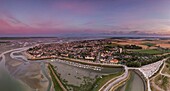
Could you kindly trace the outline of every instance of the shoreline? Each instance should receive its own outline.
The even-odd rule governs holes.
[[[40,58],[36,58],[30,57],[31,55],[25,52],[24,51],[24,55],[28,60],[33,61],[40,60],[44,60],[57,59],[68,61],[79,63],[90,65],[98,66],[105,67],[112,67],[123,68],[123,65],[121,64],[114,64],[102,63],[98,63],[87,60],[76,59],[63,57],[54,57]]]
[[[126,84],[126,82],[130,79],[131,75],[130,76],[131,72],[132,72],[136,73],[142,80],[143,85],[144,87],[144,91],[148,91],[147,85],[147,81],[143,74],[138,70],[134,69],[130,69],[127,77],[120,82],[118,83],[109,90],[110,91],[115,91],[125,84]]]
[[[109,91],[115,91],[125,84],[128,79],[129,81],[131,72],[129,72],[127,77],[118,83],[113,86]]]
[[[142,72],[139,70],[134,69],[133,71],[141,78],[144,86],[144,90],[147,91],[148,91],[147,82],[147,80]]]

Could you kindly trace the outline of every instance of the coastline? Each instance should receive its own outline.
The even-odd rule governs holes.
[[[123,68],[123,65],[119,64],[115,64],[101,63],[92,62],[88,60],[75,59],[63,57],[53,57],[39,58],[35,58],[31,57],[31,55],[25,52],[24,51],[24,55],[28,60],[33,61],[38,60],[42,60],[53,59],[58,60],[56,59],[62,60],[74,62],[85,64],[90,65],[99,66],[106,67],[110,67]]]
[[[131,75],[130,75],[133,70],[134,74],[135,72],[137,76],[138,75],[142,80],[143,85],[144,87],[144,91],[148,91],[147,85],[146,81],[147,83],[147,80],[142,73],[138,70],[134,69],[130,69],[128,74],[128,78],[127,76],[126,79],[123,80],[119,83],[111,88],[109,91],[118,91],[116,90],[122,87],[120,86],[124,86],[122,85],[126,84],[126,82],[130,79]]]

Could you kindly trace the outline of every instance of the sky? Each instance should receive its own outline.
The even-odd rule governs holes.
[[[141,34],[145,35],[150,34],[155,35],[159,34],[160,35],[170,35],[170,0],[0,0],[0,36],[52,36],[68,34],[76,35],[101,34]]]

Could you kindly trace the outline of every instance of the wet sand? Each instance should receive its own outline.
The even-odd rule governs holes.
[[[0,57],[0,63],[2,61],[2,57]]]
[[[49,84],[47,79],[46,78],[43,74],[42,72],[40,63],[37,62],[36,64],[36,62],[32,63],[26,62],[28,61],[22,61],[25,59],[20,58],[23,60],[14,59],[10,57],[10,53],[9,53],[5,54],[5,56],[6,61],[5,65],[9,71],[11,75],[20,80],[24,83],[28,85],[28,86],[33,89],[28,91],[34,91],[35,89],[39,89],[41,91],[47,91],[48,84]]]
[[[1,71],[0,78],[0,90],[3,91],[32,91],[30,89],[26,88],[26,86],[21,83],[19,82],[21,81],[18,81],[9,75],[7,71],[6,71],[2,68],[0,68],[0,73]]]
[[[54,66],[55,66],[55,68],[57,72],[60,76],[63,82],[67,84],[67,88],[72,90],[69,91],[72,91],[73,87],[72,89],[72,85],[74,88],[74,86],[79,87],[86,84],[87,83],[92,84],[97,80],[95,79],[103,75],[110,74],[116,74],[116,73],[124,70],[120,68],[104,68],[100,71],[89,69],[82,68],[70,65],[63,63],[61,63],[57,61],[55,62],[50,63]]]

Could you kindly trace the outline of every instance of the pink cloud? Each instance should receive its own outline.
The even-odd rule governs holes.
[[[12,26],[7,22],[2,19],[0,19],[0,28],[7,28]]]
[[[25,26],[25,24],[21,22],[19,22],[16,24],[15,22],[11,22],[11,20],[8,16],[8,18],[4,18],[0,17],[0,33],[3,34],[49,34],[64,33],[71,32],[75,31],[73,32],[77,32],[80,30],[76,30],[69,28],[65,27],[65,25],[64,24],[60,25],[56,25],[60,23],[61,22],[55,23],[57,22],[47,22],[47,21],[35,23],[34,22],[35,26]],[[15,19],[17,20],[16,17]],[[35,27],[36,26],[38,27]]]
[[[39,20],[41,21],[33,21],[32,23],[32,27],[41,28],[54,28],[63,27],[67,25],[67,22],[62,21],[58,20],[55,21],[51,20],[50,21],[48,20],[49,21],[43,20],[45,21]]]
[[[29,26],[16,18],[9,12],[4,10],[0,10],[0,16],[1,24],[3,20],[4,23],[6,23],[11,26],[27,26],[27,27]],[[2,27],[3,25],[0,26]]]
[[[67,28],[67,23],[63,21],[54,21],[50,20],[46,21],[47,20],[43,20],[39,19],[41,20],[35,19],[37,20],[32,21],[30,25],[28,25],[17,19],[9,13],[2,13],[4,14],[0,14],[0,33],[3,34],[50,34],[63,33],[75,31],[77,32],[79,30],[75,30],[71,28]]]

